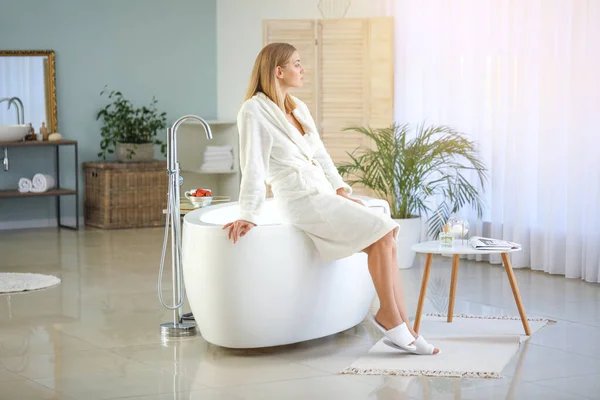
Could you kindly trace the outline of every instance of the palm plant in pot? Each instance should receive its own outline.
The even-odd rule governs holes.
[[[413,133],[409,124],[394,124],[386,128],[374,129],[357,126],[346,128],[345,131],[354,131],[368,137],[374,146],[368,147],[361,147],[349,154],[350,160],[337,165],[339,173],[344,177],[349,177],[348,184],[353,185],[358,183],[373,191],[376,196],[389,201],[392,218],[398,221],[401,226],[397,243],[398,267],[409,268],[414,261],[415,253],[410,250],[411,246],[419,242],[421,226],[421,217],[428,216],[428,235],[435,238],[450,215],[457,212],[466,205],[471,205],[481,218],[483,207],[482,193],[487,179],[487,171],[476,150],[475,144],[462,133],[446,126],[432,126],[418,125]],[[471,183],[467,175],[471,175],[474,170],[477,183]]]
[[[103,124],[101,131],[102,139],[100,143],[101,151],[97,154],[106,160],[108,154],[116,153],[117,160],[123,162],[129,162],[152,161],[154,157],[154,145],[160,145],[161,153],[166,156],[166,143],[157,138],[158,133],[166,128],[166,112],[159,113],[156,107],[157,101],[154,96],[149,106],[134,108],[132,103],[124,97],[120,91],[110,91],[107,99],[113,100],[97,113],[96,120],[103,119]],[[99,95],[102,95],[107,92],[106,86]]]

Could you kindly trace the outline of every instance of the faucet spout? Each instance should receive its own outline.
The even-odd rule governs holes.
[[[171,173],[174,173],[176,169],[179,170],[178,166],[177,151],[177,134],[179,126],[186,121],[193,120],[200,123],[205,130],[206,138],[210,140],[213,136],[210,127],[207,122],[203,119],[197,116],[193,115],[185,115],[176,120],[173,124],[171,128],[168,129],[168,148],[169,150],[167,154],[168,162],[168,168]]]
[[[24,113],[24,106],[22,101],[17,97],[13,97],[9,103],[9,108],[12,103],[18,103],[20,107],[20,114],[21,112],[20,118],[20,122],[17,123],[20,124],[25,124]],[[15,108],[16,107],[18,111],[18,109],[15,104]]]
[[[0,99],[0,103],[7,101],[8,103],[7,109],[10,109],[14,102],[17,118],[17,124],[24,124],[24,107],[22,102],[17,96],[9,98],[8,97]]]
[[[9,169],[9,165],[8,152],[7,147],[4,147],[4,151],[3,166],[4,171],[8,171]]]

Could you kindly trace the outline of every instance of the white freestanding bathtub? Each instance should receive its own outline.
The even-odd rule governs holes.
[[[301,231],[286,223],[279,211],[275,200],[267,200],[263,207],[259,224],[235,244],[227,238],[226,230],[222,230],[223,225],[237,218],[239,204],[235,202],[198,209],[187,214],[184,219],[182,242],[182,262],[185,287],[189,303],[203,338],[212,344],[232,348],[253,348],[289,344],[331,335],[359,324],[366,316],[375,293],[368,269],[366,253],[358,253],[344,259],[326,263],[321,261],[311,240]],[[357,196],[369,207],[377,207],[389,214],[387,201]]]

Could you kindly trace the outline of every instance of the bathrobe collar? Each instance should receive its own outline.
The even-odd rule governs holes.
[[[271,118],[272,122],[279,128],[288,135],[288,136],[297,146],[308,159],[312,159],[312,152],[308,143],[298,129],[288,121],[283,111],[269,98],[263,92],[258,92],[254,97],[258,100],[261,107]],[[306,135],[312,135],[314,129],[312,125],[297,107],[296,109],[291,112],[302,126]]]

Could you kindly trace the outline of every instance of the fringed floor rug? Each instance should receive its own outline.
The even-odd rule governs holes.
[[[30,273],[0,273],[0,294],[5,293],[10,293],[36,290],[45,288],[59,284],[62,281],[56,276]]]
[[[431,356],[415,355],[392,348],[383,343],[383,338],[374,345],[366,355],[357,360],[340,373],[345,374],[414,376],[419,375],[443,377],[482,378],[502,378],[501,372],[518,350],[520,343],[527,340],[520,317],[502,316],[498,317],[486,316],[454,315],[452,323],[446,323],[446,314],[427,314],[422,316],[420,331],[429,342],[441,350],[439,355]],[[528,319],[532,335],[547,324],[549,320],[539,319]]]

